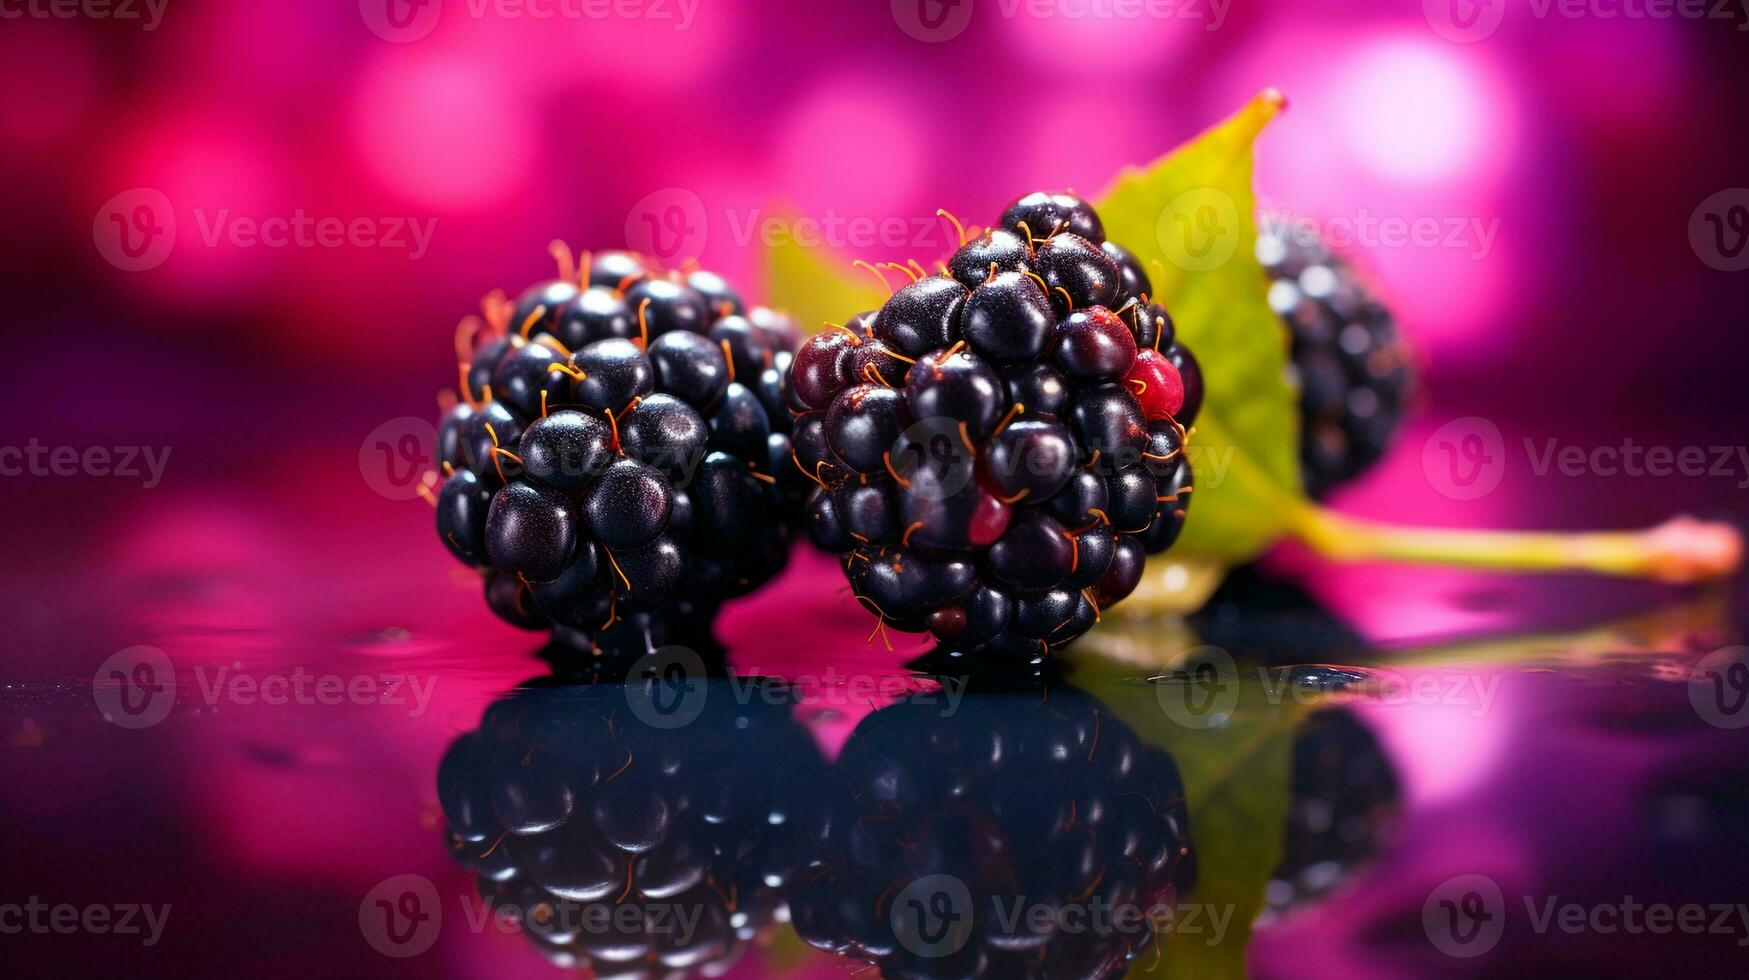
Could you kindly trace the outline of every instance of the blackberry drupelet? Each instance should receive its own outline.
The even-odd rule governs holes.
[[[814,482],[805,515],[815,545],[841,556],[856,597],[889,628],[932,633],[944,648],[1011,660],[1039,660],[1087,632],[1104,609],[1137,587],[1146,554],[1168,549],[1182,528],[1192,483],[1184,440],[1201,402],[1201,374],[1164,309],[1151,300],[1148,276],[1128,250],[1104,239],[1101,220],[1088,203],[1069,194],[1032,193],[1012,203],[998,226],[963,244],[937,275],[912,277],[881,307],[808,339],[795,356],[791,388],[800,411],[795,423],[795,468]]]
[[[923,694],[871,713],[851,734],[829,776],[825,798],[807,836],[813,850],[795,876],[789,900],[797,932],[813,946],[875,962],[884,977],[1115,977],[1155,939],[1155,930],[1194,876],[1183,784],[1171,756],[1148,744],[1092,696],[1073,687],[1027,683],[1001,693],[972,690],[949,712],[939,691]],[[1072,928],[1077,913],[1122,910],[1128,929]],[[1016,906],[1064,911],[1065,928],[1038,930],[1030,915],[1015,916]]]
[[[762,308],[748,309],[722,278],[698,270],[686,276],[657,273],[626,252],[585,255],[580,271],[568,251],[555,244],[561,276],[530,288],[513,302],[496,293],[484,302],[485,323],[470,317],[457,332],[461,400],[447,411],[440,428],[439,453],[445,479],[435,500],[439,537],[460,561],[490,570],[487,605],[517,627],[555,630],[555,636],[584,649],[646,649],[706,635],[715,606],[767,582],[786,562],[791,520],[811,484],[792,466],[789,376],[799,332],[789,318]]]
[[[1291,373],[1299,392],[1302,433],[1300,454],[1305,488],[1315,498],[1362,473],[1382,456],[1397,433],[1413,387],[1412,359],[1395,320],[1351,263],[1331,250],[1309,226],[1286,215],[1262,216],[1255,251],[1269,278],[1268,301],[1287,326],[1291,340]]]
[[[511,918],[543,954],[565,967],[585,966],[597,977],[716,976],[788,915],[784,894],[801,857],[797,826],[807,822],[825,765],[811,736],[791,718],[791,704],[774,689],[738,703],[726,679],[692,678],[678,683],[652,678],[627,688],[620,676],[600,685],[572,685],[545,678],[526,684],[489,706],[478,728],[453,742],[438,769],[437,787],[453,858],[473,872],[488,912]],[[647,691],[646,705],[699,703],[700,714],[682,726],[648,721],[631,701]]]

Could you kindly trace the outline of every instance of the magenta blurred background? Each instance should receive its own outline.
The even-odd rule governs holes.
[[[940,206],[976,222],[1036,186],[1099,191],[1121,166],[1154,158],[1274,85],[1291,101],[1257,150],[1261,199],[1342,227],[1435,221],[1439,244],[1362,242],[1357,255],[1390,292],[1425,361],[1425,401],[1398,454],[1337,504],[1370,515],[1451,525],[1647,526],[1678,510],[1740,515],[1749,471],[1718,477],[1537,476],[1522,453],[1510,457],[1500,491],[1476,501],[1450,500],[1423,474],[1422,444],[1446,420],[1480,415],[1518,443],[1741,445],[1749,273],[1720,270],[1733,257],[1690,240],[1704,203],[1725,215],[1749,177],[1743,20],[1564,16],[1501,0],[1464,29],[1441,0],[1193,3],[1168,18],[1038,16],[1010,0],[978,0],[928,39],[906,3],[694,0],[636,4],[647,17],[538,17],[480,0],[244,3],[174,0],[157,20],[24,15],[0,21],[0,275],[7,313],[6,445],[168,447],[162,484],[117,477],[8,476],[9,558],[2,569],[6,677],[83,679],[111,651],[148,641],[190,665],[258,653],[278,658],[465,656],[481,673],[443,696],[461,708],[358,760],[329,718],[306,785],[245,777],[261,757],[223,758],[220,777],[125,775],[202,743],[178,726],[107,759],[83,796],[69,796],[53,737],[16,774],[46,799],[7,815],[100,835],[101,804],[161,797],[160,825],[133,826],[115,841],[237,891],[279,888],[274,908],[344,906],[382,875],[354,862],[442,867],[441,839],[347,832],[386,806],[431,820],[430,770],[448,737],[477,721],[479,698],[535,671],[528,637],[495,623],[432,534],[426,504],[379,494],[359,462],[367,434],[402,417],[436,418],[435,392],[453,382],[452,328],[494,287],[514,291],[552,272],[547,243],[663,251],[672,233],[762,301],[761,222],[790,213],[856,228],[900,218],[905,242],[832,241],[844,258],[933,258],[950,244],[940,223],[911,239]],[[1457,573],[1310,569],[1319,594],[1382,642],[1561,617],[1561,590],[1521,591]],[[819,587],[817,560],[759,602],[819,627],[819,643],[862,646],[851,604]],[[330,958],[292,934],[265,946],[283,971],[326,976],[385,964],[356,943]],[[238,223],[302,217],[346,230],[351,243],[274,246],[237,239]],[[253,948],[271,916],[209,922],[214,958]],[[457,946],[450,972],[468,976],[508,962]],[[115,869],[41,867],[98,891]],[[730,616],[725,631],[758,642],[759,604]],[[379,796],[344,788],[362,774],[382,781]],[[311,921],[309,942],[352,924]],[[338,824],[330,839],[300,836],[324,820]]]

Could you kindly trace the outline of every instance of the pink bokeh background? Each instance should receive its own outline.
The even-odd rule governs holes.
[[[761,221],[790,213],[829,223],[928,219],[940,207],[977,222],[1035,186],[1097,191],[1124,165],[1152,159],[1274,85],[1291,104],[1258,145],[1258,193],[1269,204],[1335,222],[1435,219],[1461,236],[1441,246],[1371,244],[1357,254],[1393,298],[1425,361],[1425,399],[1397,454],[1336,502],[1357,514],[1458,526],[1648,526],[1676,510],[1740,514],[1745,493],[1734,479],[1541,477],[1515,455],[1497,492],[1476,502],[1445,498],[1422,472],[1422,444],[1445,420],[1481,415],[1518,440],[1712,446],[1743,441],[1746,274],[1716,271],[1689,245],[1690,216],[1711,194],[1748,183],[1743,34],[1737,21],[1538,16],[1531,2],[1505,2],[1498,30],[1470,42],[1441,35],[1432,3],[1262,0],[1170,19],[1037,17],[997,0],[978,0],[962,33],[925,42],[903,30],[902,4],[700,0],[683,28],[677,0],[666,17],[537,19],[462,0],[392,8],[414,17],[407,34],[385,25],[389,1],[280,4],[176,0],[154,27],[115,18],[26,16],[0,22],[0,287],[6,291],[8,445],[168,447],[164,481],[22,475],[0,482],[10,520],[0,674],[14,682],[78,684],[111,652],[141,642],[165,648],[180,665],[382,662],[444,671],[438,706],[424,721],[194,718],[141,738],[44,728],[16,736],[6,769],[27,802],[0,808],[12,839],[39,842],[16,870],[105,896],[187,875],[171,892],[207,939],[174,961],[194,969],[251,957],[286,975],[337,976],[394,968],[456,976],[545,972],[523,942],[444,943],[435,962],[390,963],[358,944],[349,902],[386,874],[424,868],[453,893],[467,886],[443,855],[430,775],[443,748],[493,693],[536,671],[529,637],[496,623],[431,533],[426,505],[379,495],[359,467],[359,444],[385,421],[435,417],[434,392],[452,381],[451,329],[492,288],[515,290],[552,272],[546,243],[619,248],[677,205],[696,256],[762,300]],[[1380,643],[1562,618],[1564,593],[1517,589],[1471,573],[1326,568],[1291,550],[1273,558]],[[865,643],[867,622],[817,557],[804,555],[774,590],[728,613],[721,632],[747,665],[782,673],[833,660],[893,671],[903,656]],[[296,218],[430,230],[428,244],[273,247],[236,241],[233,222]],[[177,228],[161,264],[134,271],[105,209],[141,188],[169,203],[134,232]],[[1360,917],[1260,938],[1255,963],[1288,973],[1303,942],[1353,949],[1372,941]],[[1482,764],[1460,791],[1429,799],[1445,825],[1462,826],[1524,785]],[[948,244],[938,223],[927,237],[843,257],[930,257]],[[841,739],[860,709],[839,703],[822,739]],[[1481,831],[1514,863],[1512,837]],[[152,819],[114,827],[144,801]]]

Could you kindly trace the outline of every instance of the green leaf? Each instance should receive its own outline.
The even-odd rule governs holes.
[[[852,277],[851,259],[834,261],[797,243],[793,236],[782,236],[780,240],[769,244],[765,258],[768,295],[773,306],[789,313],[808,333],[818,332],[828,323],[842,324],[858,313],[879,308],[890,292],[875,285],[874,274]],[[793,211],[778,209],[778,214],[793,215]]]
[[[1134,729],[1145,743],[1163,748],[1172,755],[1184,780],[1191,838],[1198,866],[1197,882],[1179,904],[1199,908],[1195,919],[1185,918],[1185,932],[1170,934],[1159,957],[1144,954],[1132,967],[1131,976],[1244,978],[1245,958],[1254,920],[1263,908],[1267,883],[1281,858],[1292,787],[1292,750],[1295,731],[1312,706],[1291,699],[1272,705],[1255,676],[1239,682],[1239,702],[1226,726],[1194,730],[1171,719],[1162,708],[1157,685],[1134,683],[1126,667],[1104,657],[1077,658],[1075,684],[1097,692],[1114,714]],[[1224,930],[1218,937],[1211,915],[1224,916]]]
[[[1212,558],[1236,564],[1252,557],[1289,531],[1288,508],[1278,505],[1283,494],[1299,495],[1297,403],[1286,377],[1286,332],[1266,301],[1265,275],[1255,257],[1255,198],[1252,188],[1253,141],[1285,103],[1272,89],[1259,95],[1231,118],[1146,167],[1125,170],[1096,204],[1110,238],[1130,250],[1152,271],[1157,298],[1173,316],[1179,335],[1203,367],[1206,395],[1190,444],[1195,484],[1191,517],[1171,556],[1181,559]]]

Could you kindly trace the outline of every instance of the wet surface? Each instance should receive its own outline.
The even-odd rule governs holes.
[[[569,681],[553,677],[534,640],[487,622],[465,580],[392,623],[350,601],[276,606],[272,587],[252,591],[255,617],[296,622],[280,633],[225,620],[254,561],[241,553],[225,572],[143,566],[125,589],[169,598],[87,626],[108,659],[74,671],[24,670],[0,686],[0,812],[8,848],[0,949],[24,972],[241,970],[266,975],[555,975],[554,962],[599,974],[747,976],[982,975],[1389,976],[1500,973],[1726,975],[1749,963],[1749,754],[1749,671],[1736,644],[1740,598],[1548,580],[1496,593],[1443,592],[1451,607],[1502,607],[1522,624],[1430,638],[1356,628],[1304,593],[1252,572],[1239,573],[1206,611],[1190,619],[1112,614],[1053,677],[929,676],[904,666],[919,650],[864,641],[865,620],[818,580],[832,568],[802,553],[772,594],[728,611],[717,630],[728,652],[669,650],[635,665],[597,663]]]

